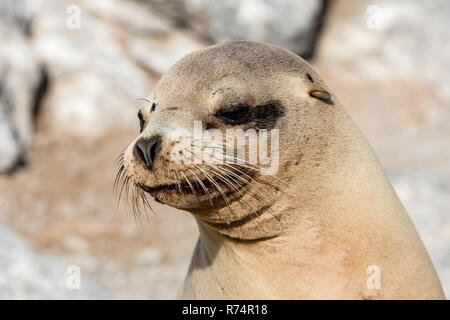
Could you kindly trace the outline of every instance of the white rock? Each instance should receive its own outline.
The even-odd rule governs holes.
[[[3,111],[4,108],[1,102],[0,104],[0,138],[1,136],[0,145],[0,172],[5,172],[13,168],[15,164],[20,157],[22,152],[21,148],[20,143],[17,139],[14,134],[14,128],[11,127],[12,125],[9,119]]]
[[[33,7],[33,11],[36,16],[33,25],[33,42],[37,57],[42,61],[49,73],[51,81],[50,89],[43,105],[46,124],[56,135],[67,135],[91,139],[95,139],[113,129],[128,127],[136,124],[135,113],[136,106],[135,99],[147,96],[152,86],[151,77],[144,71],[128,56],[126,47],[124,47],[122,30],[100,19],[89,14],[90,11],[81,7],[80,29],[70,29],[66,27],[66,21],[69,16],[66,12],[68,6],[56,0],[45,1],[46,10],[41,10],[37,3]]]
[[[162,257],[161,253],[158,249],[148,247],[150,248],[145,248],[136,253],[136,262],[139,264],[144,264],[144,265],[148,264],[153,265],[161,263],[162,259]]]
[[[450,261],[449,257],[450,239],[450,176],[440,175],[434,173],[417,171],[411,171],[406,170],[398,172],[391,172],[390,177],[394,187],[417,229],[428,251],[440,277],[442,283],[447,297],[450,297]]]
[[[54,137],[72,136],[87,139],[97,139],[115,130],[133,127],[137,128],[136,114],[137,110],[136,99],[148,96],[159,74],[165,72],[177,60],[189,52],[199,48],[203,45],[194,39],[179,32],[174,32],[170,23],[154,14],[150,6],[142,2],[132,2],[119,0],[81,1],[76,4],[79,9],[79,28],[70,29],[65,25],[72,13],[67,11],[70,6],[57,0],[39,1],[27,1],[34,17],[32,28],[32,41],[37,58],[42,62],[48,71],[51,84],[42,105],[43,121]],[[47,10],[40,10],[43,5]]]
[[[349,1],[340,3],[345,13],[332,21],[324,33],[324,38],[321,42],[320,52],[324,60],[341,67],[344,74],[351,74],[355,77],[362,73],[367,76],[386,81],[386,77],[410,76],[429,81],[437,95],[450,101],[450,78],[447,71],[450,67],[450,45],[447,41],[450,37],[450,1],[439,1],[401,0],[397,1],[379,0],[374,1],[366,0],[362,1]],[[347,72],[350,65],[352,72]]]
[[[291,0],[248,0],[244,1],[236,0],[213,1],[209,0],[172,0],[166,1],[150,0],[154,7],[181,23],[191,27],[204,37],[216,42],[231,40],[248,40],[268,42],[286,47],[302,55],[310,55],[316,35],[323,4],[322,0],[305,0],[301,1]]]
[[[164,74],[175,62],[187,54],[198,49],[202,48],[204,44],[193,38],[181,32],[173,32],[162,41],[158,39],[153,40],[149,39],[143,40],[139,38],[130,39],[129,44],[129,53],[138,64],[154,71],[160,74]]]
[[[132,34],[147,37],[151,36],[162,37],[167,36],[171,31],[171,26],[170,22],[159,15],[155,14],[151,9],[150,6],[144,5],[134,1],[112,0],[98,0],[96,1],[82,0],[78,2],[88,13],[101,18],[119,29],[125,29]]]
[[[450,155],[449,141],[450,131],[450,78],[447,70],[450,70],[450,18],[450,1],[439,1],[401,0],[397,1],[377,0],[353,0],[334,2],[327,14],[328,20],[322,33],[314,62],[319,71],[340,99],[346,105],[383,162],[391,167],[403,167],[408,166],[449,171]]]
[[[9,1],[0,2],[0,122],[0,132],[2,139],[0,143],[0,173],[13,169],[21,157],[24,150],[30,141],[32,133],[32,114],[37,90],[42,80],[41,74],[36,60],[32,53],[31,47],[26,39],[29,22],[22,1]]]
[[[81,270],[81,285],[80,290],[70,290],[67,285],[68,277],[71,275],[67,273],[69,265],[48,254],[42,252],[36,251],[27,243],[11,230],[0,223],[0,299],[107,299],[111,297],[100,285],[94,282]]]

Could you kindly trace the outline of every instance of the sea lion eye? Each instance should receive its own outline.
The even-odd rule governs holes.
[[[154,102],[151,107],[151,111],[149,112],[153,112],[155,110],[156,106],[156,105]]]
[[[233,107],[228,107],[225,109],[219,111],[214,115],[218,118],[222,120],[228,124],[232,124],[235,125],[244,123],[248,121],[250,117],[250,108],[247,106],[231,106]]]
[[[140,132],[141,134],[144,128],[145,122],[145,121],[141,112],[139,110],[138,115],[138,116],[140,124]]]

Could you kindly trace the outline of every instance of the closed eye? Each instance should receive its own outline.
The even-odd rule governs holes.
[[[145,121],[141,112],[139,110],[138,114],[138,118],[140,123],[140,132],[141,134],[143,130],[145,125]]]
[[[250,108],[247,106],[231,106],[233,107],[228,107],[219,111],[215,114],[216,117],[224,121],[225,123],[235,125],[242,124],[250,120]]]

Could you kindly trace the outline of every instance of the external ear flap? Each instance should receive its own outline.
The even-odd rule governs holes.
[[[320,89],[315,89],[309,92],[310,97],[311,96],[318,99],[325,101],[330,101],[331,99],[331,95],[327,91]]]

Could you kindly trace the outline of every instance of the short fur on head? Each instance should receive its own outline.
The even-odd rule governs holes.
[[[142,198],[148,193],[157,201],[191,212],[197,220],[201,234],[186,281],[184,296],[194,298],[413,298],[443,298],[439,281],[422,243],[372,151],[344,108],[317,73],[302,59],[290,51],[273,45],[244,41],[235,41],[215,45],[190,54],[179,61],[163,76],[140,109],[141,132],[123,153],[119,178],[135,186]],[[237,164],[177,163],[171,161],[172,150],[177,142],[170,138],[175,130],[182,128],[192,132],[196,120],[202,121],[203,129],[216,129],[223,133],[230,128],[279,130],[279,169],[275,175],[261,175],[259,166],[238,158]],[[367,286],[367,268],[373,265],[379,266],[383,276],[382,289],[372,289]],[[188,158],[192,159],[205,148],[201,141],[194,141]],[[145,146],[138,148],[143,140],[147,144],[152,138],[151,150],[145,154]]]

